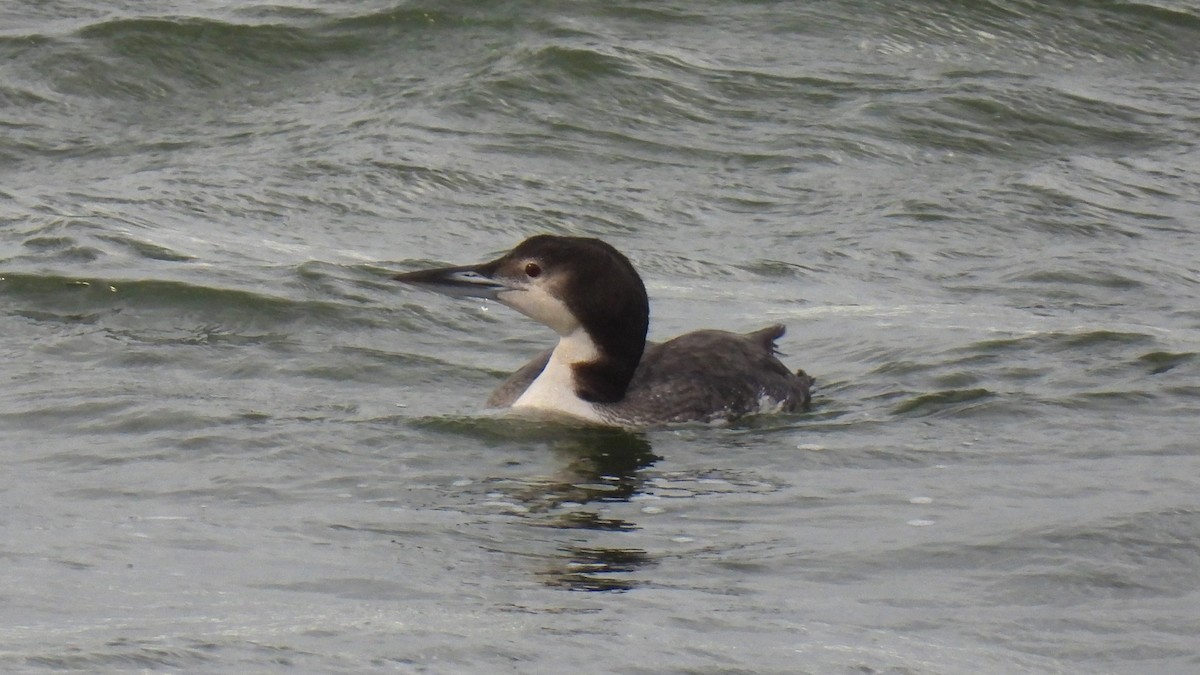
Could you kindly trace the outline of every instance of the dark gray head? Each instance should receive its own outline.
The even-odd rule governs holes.
[[[648,328],[648,300],[644,285],[629,260],[610,245],[598,239],[541,235],[529,238],[498,260],[475,265],[427,270],[396,275],[394,279],[451,294],[495,299],[554,329],[561,336],[570,336],[582,327],[598,350],[598,359],[574,365],[578,396],[591,402],[613,402],[621,399],[641,358]]]

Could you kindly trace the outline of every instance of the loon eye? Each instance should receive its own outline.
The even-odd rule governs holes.
[[[525,270],[524,270],[526,275],[531,278],[535,278],[541,275],[542,269],[538,264],[533,262],[526,263]]]

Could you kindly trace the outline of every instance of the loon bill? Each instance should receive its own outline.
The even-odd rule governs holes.
[[[813,379],[801,370],[793,372],[777,359],[775,341],[786,332],[778,323],[745,335],[717,330],[697,330],[662,343],[647,343],[649,306],[644,284],[627,257],[600,239],[543,235],[528,238],[501,258],[480,264],[400,273],[392,279],[453,295],[494,299],[555,330],[560,341],[513,374],[492,393],[487,405],[559,413],[606,425],[641,427],[684,422],[714,422],[764,412],[794,412],[808,408]]]

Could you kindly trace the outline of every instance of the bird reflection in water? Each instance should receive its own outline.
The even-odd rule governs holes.
[[[636,524],[625,519],[605,517],[587,505],[628,501],[644,489],[644,470],[660,458],[652,453],[650,444],[645,435],[617,429],[598,429],[592,428],[555,445],[555,452],[567,462],[556,475],[525,496],[539,506],[530,512],[547,514],[534,519],[533,524],[545,527],[603,532],[625,532],[639,529]],[[644,549],[579,544],[560,547],[561,557],[550,559],[539,575],[549,585],[580,591],[625,591],[637,586],[630,574],[655,563],[654,559]]]
[[[554,555],[546,557],[535,574],[548,585],[580,591],[623,591],[638,586],[631,574],[657,562],[644,549],[606,545],[612,536],[640,529],[633,521],[602,515],[608,504],[627,502],[647,490],[645,470],[661,458],[654,455],[646,433],[611,427],[587,425],[550,418],[505,415],[494,417],[487,416],[426,418],[416,423],[426,429],[469,436],[483,442],[547,448],[562,464],[551,476],[485,481],[490,492],[502,494],[504,501],[521,508],[514,509],[525,524],[537,527],[578,532],[572,543],[558,546]]]

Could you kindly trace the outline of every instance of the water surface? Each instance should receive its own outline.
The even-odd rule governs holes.
[[[0,394],[0,663],[5,671],[398,672],[1189,672],[1200,669],[1200,446],[1200,266],[1195,224],[1200,208],[1200,12],[1189,2],[653,3],[164,3],[153,9],[79,1],[6,4],[0,11]],[[652,294],[652,339],[704,326],[743,331],[785,322],[784,359],[819,379],[811,413],[631,434],[534,422],[484,412],[482,402],[502,377],[552,341],[551,333],[506,309],[394,286],[388,272],[483,260],[538,232],[602,237],[630,255]]]

